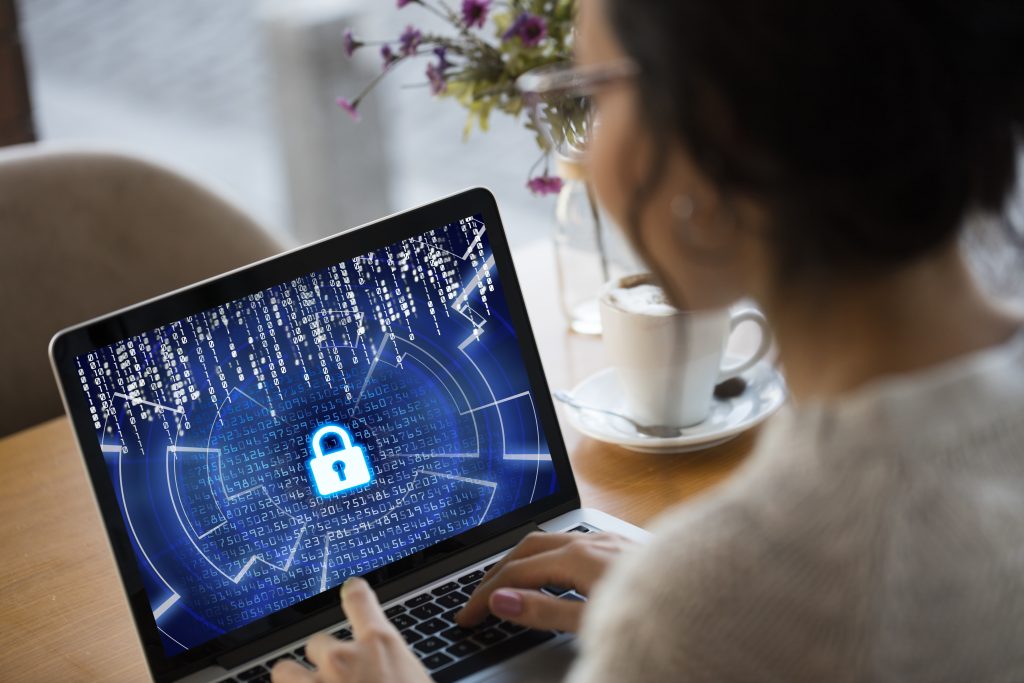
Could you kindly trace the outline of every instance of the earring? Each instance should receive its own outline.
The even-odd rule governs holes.
[[[695,203],[693,199],[690,195],[684,193],[680,193],[671,200],[670,209],[676,224],[676,228],[675,232],[680,238],[683,244],[690,248],[696,247],[692,234],[693,230],[693,225],[691,220],[695,212]]]
[[[693,200],[688,194],[678,194],[671,200],[670,209],[674,217],[681,222],[686,222],[692,217],[695,209],[695,205]]]
[[[686,193],[677,194],[671,201],[670,206],[671,212],[677,223],[676,233],[682,245],[693,254],[699,254],[702,258],[712,260],[727,256],[723,252],[721,246],[702,244],[695,234],[695,227],[692,221],[696,207],[694,199]]]

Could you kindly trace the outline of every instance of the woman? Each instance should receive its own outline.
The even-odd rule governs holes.
[[[744,296],[755,298],[773,323],[793,401],[788,411],[772,420],[747,464],[725,486],[664,516],[649,545],[624,551],[617,539],[531,536],[492,570],[459,618],[468,626],[491,612],[522,624],[581,630],[582,651],[572,681],[739,680],[1024,680],[1024,336],[1020,321],[989,304],[973,285],[957,250],[957,233],[968,217],[1001,212],[1015,182],[1015,139],[1024,129],[1024,10],[1018,1],[880,0],[806,2],[753,0],[582,0],[577,43],[579,81],[592,83],[600,125],[590,145],[590,168],[597,193],[681,308],[721,308]],[[320,673],[285,664],[274,670],[275,681],[427,681],[426,675],[382,615],[372,591],[359,579],[343,588],[344,606],[357,634],[354,644],[316,637],[307,648]],[[550,582],[595,591],[586,605],[548,598],[534,589]]]

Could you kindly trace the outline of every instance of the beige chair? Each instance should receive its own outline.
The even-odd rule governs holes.
[[[243,212],[192,181],[152,163],[120,154],[93,151],[48,149],[42,146],[28,145],[0,150],[0,342],[0,437],[62,414],[62,408],[47,356],[48,341],[57,330],[280,252],[281,246]]]

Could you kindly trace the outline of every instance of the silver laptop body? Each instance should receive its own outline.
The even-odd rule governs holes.
[[[352,637],[338,607],[337,588],[348,576],[362,575],[374,586],[386,612],[437,681],[559,680],[575,656],[572,635],[526,629],[493,619],[473,631],[457,629],[452,620],[488,568],[530,531],[614,532],[641,542],[647,532],[599,511],[582,509],[494,198],[487,190],[476,187],[65,330],[51,340],[50,356],[152,676],[157,681],[267,681],[271,664],[283,656],[306,664],[304,642],[316,632]],[[569,601],[586,599],[565,587],[544,589]]]

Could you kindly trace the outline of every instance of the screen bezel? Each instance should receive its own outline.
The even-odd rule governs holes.
[[[151,672],[157,681],[172,680],[212,665],[220,655],[252,643],[329,610],[337,610],[337,594],[333,588],[172,657],[166,656],[126,527],[77,376],[75,359],[80,355],[366,253],[469,216],[480,215],[484,220],[496,267],[557,477],[556,493],[365,575],[377,589],[483,542],[566,509],[579,507],[578,493],[505,234],[494,197],[486,188],[472,188],[414,209],[399,213],[56,333],[50,345],[51,361],[81,450]]]

